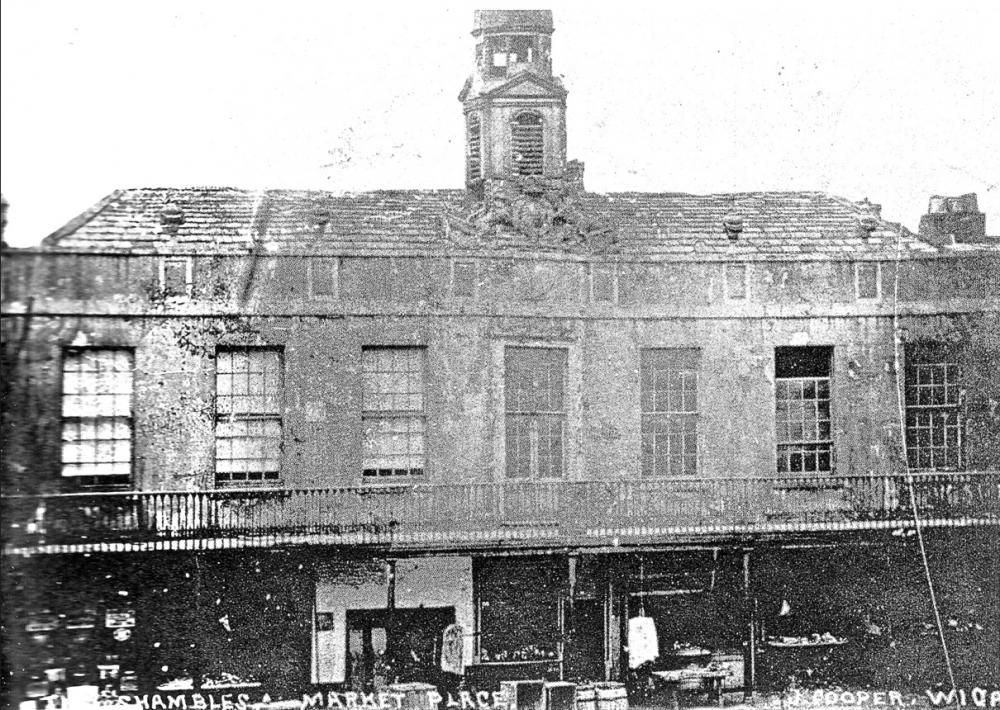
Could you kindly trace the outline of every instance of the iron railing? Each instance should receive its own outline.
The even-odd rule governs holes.
[[[1000,471],[869,476],[739,477],[568,481],[518,481],[296,489],[270,488],[63,494],[3,497],[6,550],[119,549],[198,549],[295,544],[384,545],[404,547],[489,544],[560,544],[605,545],[618,541],[678,535],[705,535],[911,527],[916,519],[929,526],[1000,524]]]

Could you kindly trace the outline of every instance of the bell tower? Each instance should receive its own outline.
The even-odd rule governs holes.
[[[478,192],[487,183],[543,179],[564,179],[566,171],[566,92],[559,79],[552,75],[551,38],[554,30],[551,10],[476,10],[472,36],[476,39],[474,68],[459,97],[466,118],[466,186]]]

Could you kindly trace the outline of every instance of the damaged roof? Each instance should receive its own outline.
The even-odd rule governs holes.
[[[455,230],[455,223],[468,225],[473,209],[464,190],[400,190],[341,194],[321,191],[279,190],[256,191],[230,188],[145,188],[118,190],[44,240],[43,247],[95,251],[174,251],[237,252],[263,245],[273,252],[429,256],[459,251],[510,256],[581,252],[564,243],[499,227],[472,236]],[[582,193],[575,206],[589,219],[610,229],[612,247],[604,251],[626,258],[678,259],[689,258],[852,258],[896,255],[897,241],[903,253],[937,253],[939,249],[921,240],[900,225],[881,220],[867,203],[856,203],[821,192],[765,192],[694,195],[685,193]],[[742,218],[742,230],[734,240],[725,232],[724,219],[734,214]],[[870,232],[859,226],[867,214]]]

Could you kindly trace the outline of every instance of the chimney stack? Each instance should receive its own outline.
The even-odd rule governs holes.
[[[969,193],[964,195],[952,197],[935,195],[930,198],[928,213],[922,216],[919,225],[919,237],[937,246],[944,246],[962,243],[974,244],[987,242],[985,227],[985,214],[979,211],[976,193]]]

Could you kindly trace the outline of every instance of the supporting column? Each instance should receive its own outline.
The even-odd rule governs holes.
[[[758,615],[758,607],[756,595],[752,592],[751,569],[751,550],[747,549],[743,551],[743,587],[747,624],[746,629],[747,633],[744,648],[744,700],[751,701],[755,692],[756,678],[757,646],[756,634]]]
[[[620,660],[621,648],[620,619],[616,596],[619,588],[615,582],[613,570],[609,569],[605,587],[605,680],[619,679],[620,673]],[[613,566],[614,562],[609,561],[609,568]]]
[[[395,609],[396,585],[396,560],[386,560],[385,567],[387,582],[387,609]]]

